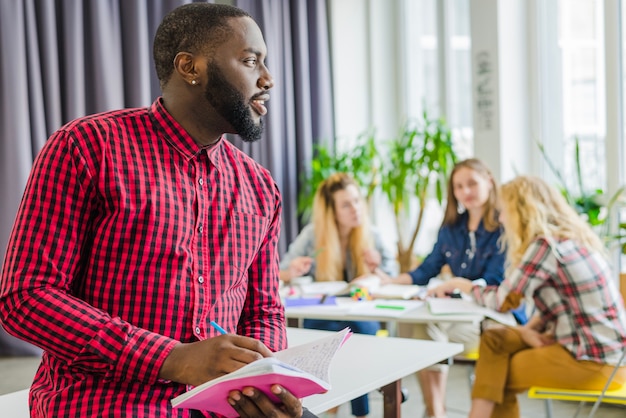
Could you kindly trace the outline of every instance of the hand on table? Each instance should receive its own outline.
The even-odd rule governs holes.
[[[412,280],[410,275],[406,273],[402,273],[396,277],[392,277],[380,269],[376,269],[375,274],[381,278],[380,285],[393,284],[399,284],[408,285],[412,284]]]
[[[373,270],[373,274],[380,278],[380,285],[384,285],[394,283],[394,278],[390,276],[379,268],[377,268]],[[369,275],[363,275],[353,280],[355,280],[366,277]]]
[[[215,378],[234,371],[256,360],[273,355],[271,351],[261,342],[252,338],[231,334],[224,334],[206,340],[190,343],[181,343],[175,346],[161,367],[159,374],[159,378],[196,386]]]
[[[272,392],[280,399],[280,404],[274,404],[263,392],[251,387],[247,387],[240,391],[233,391],[229,393],[228,401],[238,413],[240,417],[247,418],[273,417],[278,418],[300,418],[303,412],[301,400],[279,385],[273,385],[271,388]]]
[[[447,297],[457,289],[464,293],[470,293],[472,286],[472,282],[468,279],[460,277],[457,277],[447,280],[438,286],[427,291],[427,296],[442,297]]]

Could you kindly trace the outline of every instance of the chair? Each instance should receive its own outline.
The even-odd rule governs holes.
[[[577,417],[585,403],[590,402],[595,402],[587,418],[592,418],[602,402],[609,403],[626,405],[626,384],[615,390],[607,390],[614,376],[621,365],[626,354],[626,347],[625,347],[618,362],[602,390],[590,391],[592,390],[576,390],[540,387],[536,386],[530,388],[528,392],[528,397],[532,399],[544,399],[546,402],[546,417],[552,418],[552,410],[551,399],[570,401],[578,401],[580,402],[574,418]]]

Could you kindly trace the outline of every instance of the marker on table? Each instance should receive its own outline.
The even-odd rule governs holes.
[[[404,310],[405,308],[404,306],[394,305],[375,305],[375,308],[382,309],[391,309],[400,310]]]
[[[210,325],[222,334],[227,334],[227,331],[224,329],[219,325],[215,322],[214,321],[210,321]]]

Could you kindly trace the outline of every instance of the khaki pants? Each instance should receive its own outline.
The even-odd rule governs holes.
[[[520,416],[516,395],[532,386],[557,387],[567,389],[592,390],[601,390],[615,367],[588,361],[578,361],[563,347],[558,344],[537,348],[532,348],[525,344],[516,329],[504,327],[484,330],[480,340],[479,357],[475,368],[476,378],[471,397],[490,400],[496,403],[492,418],[516,418]],[[626,367],[620,367],[613,380],[610,389],[616,389],[626,381]]]
[[[432,340],[439,342],[447,342],[460,343],[464,345],[464,353],[477,350],[480,338],[480,326],[467,323],[463,323],[441,322],[442,323],[414,324],[399,324],[398,329],[398,337]],[[444,364],[436,364],[425,369],[427,370],[444,372],[448,370],[448,365]]]

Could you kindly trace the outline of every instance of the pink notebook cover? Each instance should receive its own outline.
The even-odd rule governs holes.
[[[282,374],[272,373],[262,375],[243,377],[235,380],[225,381],[209,387],[205,391],[200,392],[176,405],[177,408],[183,408],[203,410],[218,413],[227,417],[238,417],[238,414],[227,401],[228,393],[233,390],[240,390],[247,386],[255,387],[263,392],[267,395],[274,401],[279,401],[270,391],[271,384],[279,384],[288,389],[291,393],[300,398],[315,394],[327,392],[328,388],[306,378],[301,376],[289,376]]]
[[[271,393],[270,388],[273,384],[280,384],[298,398],[303,398],[310,395],[327,392],[331,387],[328,374],[330,363],[337,351],[352,334],[348,327],[343,330],[305,344],[295,346],[278,352],[272,357],[267,357],[251,363],[231,373],[207,382],[185,393],[178,396],[171,401],[173,407],[203,410],[218,413],[227,417],[238,417],[237,413],[227,401],[228,393],[234,390],[241,390],[246,387],[255,387],[267,395],[272,401],[277,402],[278,398]]]

